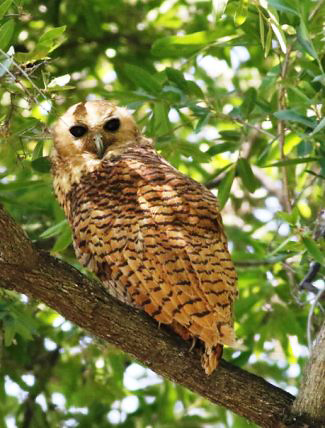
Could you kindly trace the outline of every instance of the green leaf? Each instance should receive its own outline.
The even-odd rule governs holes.
[[[220,143],[213,146],[208,149],[206,153],[211,156],[213,156],[220,153],[226,152],[228,151],[233,152],[238,149],[239,145],[238,143],[232,142],[226,142],[224,143]]]
[[[305,51],[315,59],[319,59],[317,53],[309,36],[307,28],[303,20],[301,18],[300,24],[297,31],[297,38],[302,47],[306,50]]]
[[[238,6],[235,11],[234,19],[235,25],[240,26],[246,21],[248,9],[248,0],[240,0],[240,2]]]
[[[282,211],[279,211],[276,213],[276,217],[289,223],[289,224],[296,225],[299,216],[299,212],[296,206],[290,213]]]
[[[275,117],[281,120],[294,122],[302,124],[308,127],[313,128],[314,126],[314,122],[306,117],[299,114],[292,110],[281,110],[274,113]]]
[[[241,178],[244,185],[249,191],[253,193],[259,187],[259,183],[254,175],[250,165],[246,158],[239,158],[237,162],[237,170]]]
[[[1,49],[5,51],[10,43],[14,32],[14,28],[15,26],[14,20],[10,19],[4,24],[0,27],[0,49]]]
[[[257,92],[255,88],[250,88],[245,92],[244,96],[244,100],[240,107],[240,111],[242,112],[243,116],[247,118],[249,115],[253,110],[256,104],[257,94]]]
[[[66,91],[70,90],[75,89],[75,86],[67,85],[65,86],[53,86],[46,88],[46,92],[50,93],[51,92],[59,92]]]
[[[319,75],[318,75],[311,81],[314,82],[318,82],[322,84],[324,87],[325,85],[325,75],[324,73]]]
[[[232,167],[231,170],[228,171],[226,175],[221,182],[218,188],[218,199],[220,204],[220,208],[222,209],[226,203],[229,197],[233,181],[235,177],[235,168]]]
[[[278,10],[284,12],[286,12],[300,16],[298,11],[293,8],[292,5],[292,4],[296,2],[289,1],[279,0],[268,0],[268,4]]]
[[[6,12],[7,12],[13,1],[14,0],[5,0],[0,6],[0,19],[2,19]]]
[[[153,101],[156,99],[155,96],[141,92],[127,90],[129,91],[105,91],[105,96],[107,99],[111,99],[118,100],[123,104],[137,103],[141,103],[148,101]]]
[[[4,328],[4,343],[6,347],[10,346],[13,342],[16,332],[16,321],[12,318],[7,319],[3,320]]]
[[[216,18],[217,18],[221,17],[224,12],[228,2],[228,0],[212,0],[212,4],[213,10],[215,14]]]
[[[53,252],[60,252],[67,248],[72,242],[72,235],[71,230],[68,224],[66,223],[65,227],[63,228],[62,232],[59,237],[56,241],[52,249]]]
[[[15,326],[16,334],[18,334],[25,339],[28,340],[32,339],[32,334],[30,322],[34,320],[30,320],[30,317],[24,317],[23,315],[19,315],[19,317],[17,317],[17,321],[15,322]],[[25,324],[24,319],[25,318],[27,322]]]
[[[183,94],[180,90],[173,85],[167,85],[169,84],[162,86],[162,91],[159,97],[161,100],[165,100],[167,103],[172,105],[177,103],[180,101]]]
[[[161,85],[159,81],[150,73],[142,68],[132,64],[127,64],[123,67],[129,79],[137,86],[145,90],[147,93],[157,95],[161,92]]]
[[[32,158],[33,161],[37,159],[42,157],[43,155],[43,141],[39,141],[36,145],[33,151]]]
[[[40,157],[34,160],[32,160],[31,165],[34,170],[41,173],[46,173],[50,172],[51,167],[51,163],[49,157],[47,156],[43,157]]]
[[[207,114],[203,116],[199,119],[197,124],[194,130],[195,133],[199,133],[202,129],[208,123],[211,116],[211,114],[209,111]]]
[[[187,80],[184,78],[183,73],[176,69],[169,67],[168,66],[165,70],[167,76],[170,81],[176,84],[176,86],[184,92],[186,93],[188,89]]]
[[[308,155],[312,152],[313,148],[312,142],[303,140],[298,144],[297,148],[297,152],[298,156],[303,157]]]
[[[31,61],[35,61],[46,58],[48,54],[57,48],[63,41],[62,35],[65,32],[66,26],[57,27],[49,30],[41,36],[38,42],[33,51],[26,53],[18,53],[16,56],[19,62],[25,63]]]
[[[269,53],[272,46],[272,37],[273,33],[272,28],[270,25],[269,27],[266,39],[265,48],[265,57],[267,57]]]
[[[234,140],[238,143],[241,137],[241,133],[237,131],[233,130],[223,130],[219,131],[221,137],[225,140]]]
[[[315,260],[321,264],[323,265],[325,262],[325,258],[323,254],[314,240],[306,237],[303,237],[302,240],[305,247],[309,253],[313,258]]]
[[[279,17],[277,12],[275,8],[273,7],[267,7],[266,9],[268,13],[270,18],[269,21],[271,27],[279,43],[281,49],[283,53],[286,53],[287,49],[286,44],[286,40],[285,35],[283,31],[279,22]]]
[[[57,27],[50,30],[49,30],[42,35],[39,40],[39,43],[42,44],[49,46],[53,46],[56,42],[58,38],[62,36],[66,29],[66,26],[60,26],[62,27]]]
[[[155,41],[152,46],[151,50],[152,54],[158,57],[186,57],[191,55],[197,52],[208,44],[213,42],[220,36],[220,32],[213,32],[203,31],[181,36],[172,36],[164,37]]]
[[[309,157],[305,158],[302,158],[288,159],[280,161],[274,163],[269,165],[261,166],[262,168],[286,166],[289,165],[294,165],[298,164],[311,162],[319,160],[320,159],[322,159],[318,157]]]
[[[175,150],[183,155],[187,157],[192,157],[194,161],[201,162],[207,162],[209,161],[211,157],[206,152],[202,152],[196,144],[187,142],[188,141],[180,141],[178,140],[175,144]]]
[[[321,131],[325,126],[325,117],[321,119],[321,120],[314,129],[310,135],[311,136],[312,136]]]
[[[265,32],[264,19],[260,9],[258,9],[259,13],[259,24],[260,36],[261,44],[264,50],[265,46]]]
[[[60,222],[50,227],[43,232],[42,233],[39,237],[41,239],[46,239],[51,237],[56,236],[63,232],[64,230],[67,226],[67,220],[65,219]]]
[[[166,104],[162,102],[158,102],[154,104],[153,111],[153,125],[155,132],[156,137],[162,136],[167,134],[171,132],[171,127],[168,116],[168,108]]]
[[[189,95],[191,95],[195,96],[200,99],[204,99],[204,97],[205,97],[203,92],[197,83],[193,81],[189,80],[187,80],[187,85],[188,91],[187,91]]]

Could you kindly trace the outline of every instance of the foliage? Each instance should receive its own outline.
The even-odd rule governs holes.
[[[297,391],[301,370],[307,355],[307,327],[313,336],[317,330],[322,312],[319,304],[312,307],[316,312],[308,314],[316,295],[298,287],[307,272],[311,261],[324,262],[324,239],[315,240],[314,227],[324,195],[325,164],[324,67],[323,21],[325,5],[323,0],[210,0],[194,1],[172,0],[60,1],[4,0],[0,6],[0,137],[0,201],[23,227],[34,243],[77,266],[71,244],[71,233],[52,192],[48,156],[51,145],[48,126],[69,106],[86,98],[113,99],[135,111],[135,117],[147,136],[154,137],[157,149],[181,171],[206,184],[219,196],[233,257],[238,269],[240,297],[236,305],[236,332],[243,342],[242,350],[227,349],[225,356],[234,363],[260,375],[293,393]],[[178,427],[246,427],[245,421],[185,390],[161,379],[109,346],[100,343],[40,303],[3,291],[0,296],[0,317],[3,335],[0,399],[0,426],[61,427]],[[320,272],[313,286],[324,287]]]

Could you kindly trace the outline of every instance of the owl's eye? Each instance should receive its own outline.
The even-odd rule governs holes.
[[[120,126],[120,120],[117,118],[114,118],[110,119],[105,123],[103,127],[106,131],[113,132],[118,130]]]
[[[88,130],[89,129],[85,126],[81,125],[74,125],[76,126],[72,126],[69,130],[72,135],[77,138],[79,138],[86,134],[86,133]]]

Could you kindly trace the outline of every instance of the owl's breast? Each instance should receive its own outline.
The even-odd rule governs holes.
[[[124,163],[118,163],[114,165],[103,162],[101,168],[81,177],[80,183],[73,185],[67,197],[69,210],[67,214],[73,231],[74,244],[78,258],[82,263],[97,273],[99,266],[89,266],[90,260],[84,254],[91,255],[97,264],[112,254],[118,255],[130,238],[130,230],[141,210],[137,198],[137,191],[139,180],[139,175],[127,169]]]

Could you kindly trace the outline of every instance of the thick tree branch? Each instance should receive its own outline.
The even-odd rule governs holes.
[[[216,404],[221,405],[263,427],[285,427],[322,426],[317,424],[304,425],[302,419],[296,418],[291,414],[290,410],[294,397],[259,377],[223,361],[214,374],[209,377],[203,373],[200,363],[200,353],[196,350],[190,352],[188,343],[183,341],[165,328],[158,329],[156,322],[144,314],[119,302],[108,294],[102,286],[95,281],[91,281],[74,268],[44,252],[35,250],[18,225],[11,220],[0,207],[0,287],[12,290],[29,295],[45,303],[71,321],[130,354],[159,374],[196,392]]]

